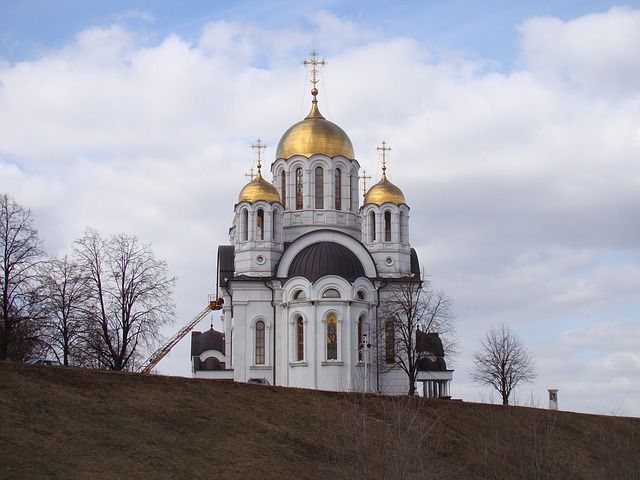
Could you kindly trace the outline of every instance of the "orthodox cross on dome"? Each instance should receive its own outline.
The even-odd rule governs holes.
[[[323,66],[328,63],[323,59],[321,60],[317,60],[318,52],[314,49],[311,53],[311,60],[303,60],[302,64],[306,66],[309,65],[311,66],[311,78],[310,82],[314,85],[311,92],[314,97],[314,101],[318,91],[316,86],[319,81],[317,74],[318,74],[318,66]]]
[[[253,168],[251,168],[249,172],[250,173],[245,174],[245,177],[248,178],[249,178],[250,182],[251,180],[252,182],[256,175]]]
[[[382,145],[381,147],[377,147],[377,150],[382,152],[382,174],[383,178],[386,178],[386,161],[387,163],[386,152],[391,151],[391,147],[387,147],[386,141],[382,141]]]
[[[258,138],[256,142],[252,147],[256,152],[257,170],[259,175],[261,172],[261,151],[267,147],[266,145],[262,143],[260,138]]]
[[[369,175],[366,175],[366,170],[363,169],[363,174],[357,178],[363,180],[363,196],[365,196],[367,191],[367,180],[373,178]]]

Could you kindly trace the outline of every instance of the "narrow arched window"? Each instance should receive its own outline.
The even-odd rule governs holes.
[[[403,245],[407,243],[407,236],[406,215],[405,213],[401,211],[400,213],[399,220],[399,225],[400,241]]]
[[[303,171],[301,167],[296,170],[296,187],[295,192],[296,210],[301,210],[303,207]]]
[[[279,223],[278,214],[277,210],[274,210],[272,214],[272,241],[279,241],[278,231]]]
[[[323,171],[322,167],[317,167],[315,170],[315,209],[324,209],[324,178]]]
[[[241,218],[241,240],[243,241],[247,241],[248,239],[248,211],[249,210],[245,209],[242,211]]]
[[[341,171],[338,167],[335,170],[335,209],[337,210],[341,210],[341,189],[342,191],[341,182],[342,184],[341,177]]]
[[[350,209],[354,212],[357,208],[357,204],[354,202],[357,198],[357,187],[355,184],[356,175],[352,174],[349,177],[349,199]]]
[[[264,211],[263,209],[259,209],[257,210],[256,221],[256,239],[259,240],[264,240]]]
[[[369,241],[373,243],[376,239],[376,220],[375,213],[376,212],[372,211],[369,214]]]
[[[337,323],[337,318],[334,313],[330,313],[327,318],[326,327],[327,360],[338,360],[337,353],[338,334]]]
[[[395,359],[395,336],[394,325],[392,321],[387,321],[385,324],[385,359],[386,363],[394,363]]]
[[[358,319],[357,328],[358,352],[358,361],[361,362],[364,360],[364,354],[366,347],[363,335],[364,333],[364,319],[365,318],[361,317]]]
[[[296,324],[296,361],[304,361],[304,323],[302,317],[297,317]]]
[[[286,198],[287,194],[286,183],[286,174],[284,170],[281,173],[280,177],[281,197],[282,202],[285,208],[286,208],[287,202]]]
[[[384,237],[386,242],[390,242],[391,240],[391,212],[387,210],[384,214],[384,229],[385,227],[384,233],[385,231]]]
[[[255,364],[260,365],[265,364],[265,325],[263,321],[257,321],[255,327]]]

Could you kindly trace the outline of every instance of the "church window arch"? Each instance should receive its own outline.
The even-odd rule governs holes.
[[[315,209],[324,209],[324,171],[322,167],[318,166],[315,170]]]
[[[301,167],[296,169],[295,177],[295,206],[296,210],[301,210],[303,207],[303,171]]]
[[[338,323],[336,313],[330,312],[326,319],[326,360],[338,360]]]
[[[393,321],[390,320],[385,323],[385,360],[387,364],[394,363],[395,359],[395,332],[394,325]]]
[[[390,242],[391,240],[391,213],[388,209],[384,213],[384,238],[385,242]]]
[[[265,364],[265,325],[263,321],[258,321],[255,325],[255,365],[261,365]]]
[[[292,296],[292,300],[305,300],[306,298],[306,296],[303,290],[301,289],[299,289],[294,292]]]
[[[279,226],[278,211],[274,209],[272,213],[272,240],[275,241],[279,241],[278,228]]]
[[[241,213],[241,222],[240,226],[241,240],[243,241],[247,241],[248,239],[248,211],[247,209],[243,209]]]
[[[364,353],[366,348],[364,336],[365,330],[364,328],[365,324],[365,319],[364,315],[359,317],[357,324],[357,339],[358,343],[357,347],[358,355],[358,362],[362,362],[364,359]]]
[[[295,357],[297,361],[304,361],[304,321],[302,317],[298,316],[295,323],[296,327],[295,329],[296,337],[296,352]]]
[[[340,292],[336,289],[333,288],[329,288],[322,293],[322,298],[341,298]]]
[[[356,296],[358,300],[366,300],[366,293],[363,291],[365,290],[358,290]]]
[[[257,210],[256,221],[256,239],[259,240],[264,240],[264,210],[261,208]]]
[[[336,168],[335,171],[335,210],[341,210],[341,206],[342,204],[341,200],[342,180],[342,176],[340,168]]]
[[[376,218],[375,213],[373,210],[369,213],[368,217],[369,237],[369,241],[373,243],[376,239]]]
[[[281,199],[284,207],[286,208],[287,202],[286,197],[287,199],[286,178],[286,172],[283,170],[280,175],[280,181]]]
[[[400,241],[403,245],[404,244],[408,243],[407,238],[407,218],[405,212],[401,211],[400,213],[399,220],[399,225]]]

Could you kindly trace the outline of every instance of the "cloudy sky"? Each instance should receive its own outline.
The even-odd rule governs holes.
[[[518,391],[519,403],[546,406],[547,388],[558,388],[560,408],[584,412],[640,416],[640,23],[640,2],[617,4],[595,1],[476,2],[419,2],[390,6],[383,2],[256,2],[56,1],[0,2],[0,189],[31,209],[48,253],[62,255],[89,225],[107,234],[126,231],[150,243],[178,278],[175,295],[178,317],[167,337],[202,309],[214,287],[216,245],[225,244],[237,196],[253,163],[252,143],[260,136],[273,156],[281,133],[306,114],[309,103],[307,75],[300,62],[314,47],[328,60],[320,86],[321,111],[350,135],[360,164],[377,178],[380,173],[376,147],[384,138],[391,146],[389,177],[403,190],[411,208],[411,241],[434,285],[454,299],[461,350],[455,361],[454,396],[472,401],[498,400],[487,389],[474,386],[468,379],[472,355],[486,330],[503,322],[520,335],[536,359],[539,377]],[[158,365],[160,373],[190,375],[188,337]],[[208,329],[209,317],[198,328]]]

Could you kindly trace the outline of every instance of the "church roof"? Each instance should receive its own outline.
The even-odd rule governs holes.
[[[428,333],[418,330],[416,333],[416,350],[419,352],[427,352],[429,355],[418,360],[418,370],[423,371],[446,371],[447,369],[443,345],[438,333],[433,332]]]
[[[323,241],[309,245],[299,252],[290,264],[288,272],[288,277],[300,276],[307,278],[309,281],[314,282],[324,276],[329,275],[334,275],[339,276],[351,282],[360,277],[365,277],[365,272],[361,262],[355,254],[345,246],[334,242]]]
[[[191,345],[191,356],[198,356],[208,350],[215,350],[225,355],[225,339],[224,334],[212,328],[204,332],[192,332]]]
[[[259,201],[265,201],[270,203],[275,202],[280,202],[280,195],[275,186],[263,178],[260,171],[258,171],[257,175],[248,183],[244,186],[239,195],[238,201],[243,202],[245,201],[251,203]]]

